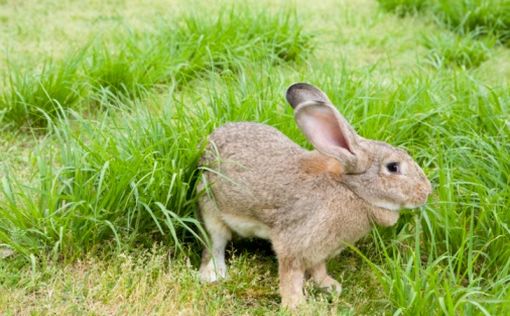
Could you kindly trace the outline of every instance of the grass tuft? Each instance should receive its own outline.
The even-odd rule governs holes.
[[[415,14],[422,10],[426,8],[427,0],[378,0],[380,7],[385,10],[394,12],[400,16],[404,16],[410,14]]]
[[[466,34],[489,35],[496,38],[503,43],[509,43],[510,39],[510,2],[506,0],[378,0],[381,7],[388,11],[392,11],[400,15],[404,15],[408,13],[430,11],[444,25],[452,30],[462,34]]]
[[[510,40],[510,2],[506,0],[463,0],[459,1],[447,0],[438,0],[433,3],[433,10],[445,23],[453,29],[458,30],[463,33],[476,33],[480,35],[491,35],[496,37],[503,43],[508,43]]]
[[[183,138],[184,127],[170,118],[166,122],[147,113],[139,113],[135,120],[126,118],[123,122],[112,122],[106,119],[100,123],[88,122],[76,114],[74,120],[78,131],[64,125],[52,130],[56,139],[55,143],[43,144],[35,156],[39,174],[35,186],[28,190],[9,176],[3,178],[3,200],[0,207],[0,240],[22,254],[51,251],[66,257],[71,257],[93,248],[107,240],[114,240],[118,246],[150,236],[168,239],[178,248],[184,240],[182,228],[194,234],[202,234],[194,215],[195,199],[193,194],[200,140],[197,135],[191,138]],[[55,154],[48,153],[44,147],[51,147]],[[196,235],[199,241],[204,236]]]
[[[79,79],[79,70],[82,58],[82,53],[70,57],[69,59],[62,62],[52,61],[48,61],[44,63],[39,71],[35,73],[25,71],[20,67],[12,65],[5,76],[4,90],[0,95],[0,111],[4,112],[3,122],[11,126],[21,126],[26,125],[34,127],[40,127],[46,124],[48,117],[56,117],[61,110],[68,108],[73,108],[77,103],[82,93],[83,88],[80,84]]]
[[[462,36],[452,33],[440,33],[442,34],[424,36],[424,46],[429,49],[429,57],[430,63],[435,66],[433,67],[440,68],[444,66],[449,67],[458,67],[473,68],[477,67],[489,58],[490,54],[490,48],[493,44],[486,40],[484,41],[475,39],[474,37],[466,36]]]

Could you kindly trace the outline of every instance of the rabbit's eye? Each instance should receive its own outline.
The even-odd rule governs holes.
[[[400,171],[400,167],[398,162],[391,162],[386,165],[387,170],[391,173],[399,173]]]

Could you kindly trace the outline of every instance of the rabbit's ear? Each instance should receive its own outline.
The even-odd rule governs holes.
[[[330,103],[326,96],[319,90],[307,84],[298,84],[298,89],[292,88],[297,85],[291,86],[287,92],[287,98],[291,104],[295,109],[295,118],[298,125],[308,139],[318,151],[324,154],[338,159],[347,173],[361,173],[365,172],[368,166],[368,158],[365,152],[360,147],[358,143],[359,137],[354,130],[340,113]],[[293,106],[293,102],[299,102]]]
[[[288,102],[294,109],[300,104],[307,101],[318,101],[327,103],[331,103],[328,98],[322,91],[315,87],[309,84],[305,83],[295,83],[288,88],[286,94],[286,98]]]

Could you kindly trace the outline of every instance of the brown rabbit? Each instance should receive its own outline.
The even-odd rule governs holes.
[[[207,192],[200,199],[201,214],[212,243],[212,248],[204,250],[200,272],[201,280],[205,282],[215,281],[226,276],[226,267],[224,259],[225,245],[234,232],[244,237],[254,236],[270,240],[278,259],[281,297],[283,306],[293,308],[304,301],[303,285],[306,272],[321,287],[340,292],[342,286],[326,272],[326,260],[370,232],[373,225],[390,226],[397,222],[399,208],[415,208],[425,203],[431,191],[431,185],[421,169],[406,152],[382,142],[365,139],[359,136],[332,104],[324,93],[309,84],[297,83],[287,89],[286,99],[294,109],[296,122],[316,150],[310,151],[303,149],[273,127],[255,123],[229,123],[215,130],[210,136],[209,143],[203,158],[204,173],[201,185]]]

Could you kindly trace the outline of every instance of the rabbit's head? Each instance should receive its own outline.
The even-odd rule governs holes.
[[[402,208],[412,208],[420,206],[426,202],[428,196],[431,192],[431,184],[420,167],[416,163],[405,151],[382,142],[365,139],[357,134],[347,121],[336,109],[322,91],[306,83],[296,83],[288,88],[286,95],[287,100],[294,109],[296,122],[305,135],[319,153],[333,158],[340,166],[335,170],[342,170],[342,174],[338,179],[364,200],[375,206],[397,211]]]

